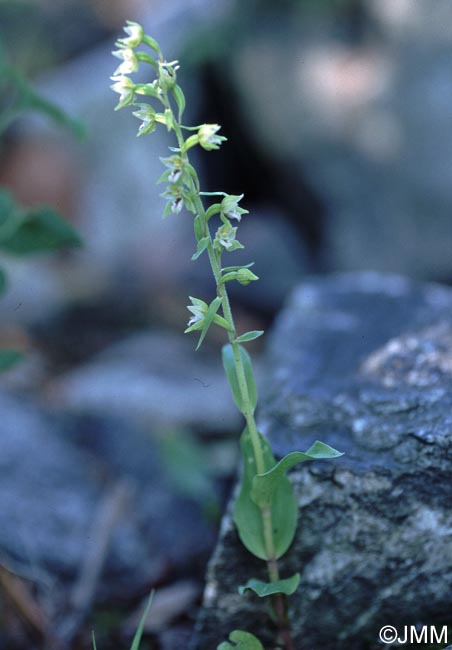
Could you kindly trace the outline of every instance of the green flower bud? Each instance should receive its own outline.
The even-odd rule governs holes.
[[[176,84],[177,78],[176,71],[179,67],[176,60],[169,63],[165,62],[159,62],[159,84],[162,90],[167,91],[173,89]]]
[[[252,282],[253,281],[255,281],[259,279],[259,277],[253,273],[253,272],[246,268],[242,268],[237,271],[237,275],[236,280],[242,285],[246,286]]]

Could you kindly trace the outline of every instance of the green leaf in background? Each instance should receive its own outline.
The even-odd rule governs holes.
[[[251,497],[253,480],[257,473],[256,463],[250,434],[246,426],[243,432],[240,443],[243,461],[243,472],[239,494],[234,507],[234,520],[241,540],[244,545],[252,554],[261,559],[269,559],[267,555],[264,536],[261,509]],[[297,506],[291,483],[284,474],[273,496],[272,503],[270,508],[272,520],[274,549],[276,558],[282,557],[292,542],[295,533],[297,517]],[[269,444],[263,436],[259,434],[260,442],[263,454],[264,465],[267,472],[275,466],[276,462]]]
[[[229,634],[229,638],[230,642],[223,642],[217,646],[217,650],[264,650],[264,649],[260,641],[251,633],[240,630],[235,630]]]
[[[239,592],[242,596],[246,590],[250,590],[256,593],[260,597],[266,597],[274,594],[281,593],[290,596],[296,591],[300,581],[300,574],[298,573],[289,578],[271,582],[266,582],[255,579],[251,579],[244,585],[239,587]]]
[[[7,286],[7,277],[5,272],[0,268],[0,296],[4,294],[6,290]]]
[[[284,479],[287,471],[296,465],[303,462],[319,459],[328,459],[340,457],[342,453],[322,442],[317,441],[305,452],[292,452],[287,455],[280,461],[269,471],[264,474],[260,474],[254,477],[252,486],[251,497],[256,504],[263,507],[271,505],[272,500],[280,482]]]
[[[0,373],[9,370],[24,359],[24,354],[14,349],[0,349]]]
[[[130,650],[139,650],[139,647],[144,628],[148,615],[149,611],[151,607],[154,595],[154,591],[152,591],[149,597],[149,599],[146,607],[141,618],[139,625],[134,637]]]
[[[244,407],[236,371],[232,346],[229,343],[222,348],[222,358],[223,364],[228,380],[234,400],[238,409],[244,414]],[[254,378],[251,360],[246,350],[241,346],[239,346],[240,354],[245,373],[245,377],[252,411],[254,412],[257,402],[257,390]]]
[[[24,255],[33,253],[53,251],[65,247],[77,247],[81,245],[81,241],[78,235],[71,225],[50,208],[42,207],[30,211],[24,215],[10,233],[3,223],[0,229],[0,249],[16,255]]]
[[[54,123],[70,130],[78,139],[82,139],[85,135],[85,128],[79,120],[73,118],[55,104],[42,96],[34,90],[27,80],[19,71],[8,63],[6,56],[2,48],[0,55],[0,80],[2,93],[13,99],[8,107],[0,116],[0,133],[6,130],[6,128],[22,114],[27,111],[36,111],[51,119]]]
[[[196,440],[195,436],[186,431],[168,431],[159,440],[160,450],[165,468],[173,485],[180,493],[200,501],[213,500],[215,493],[211,473],[211,468],[203,445]]]

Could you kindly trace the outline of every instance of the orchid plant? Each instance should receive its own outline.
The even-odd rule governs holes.
[[[234,505],[234,519],[240,539],[249,552],[266,562],[268,577],[267,582],[252,578],[239,588],[240,594],[250,590],[262,598],[269,598],[278,630],[278,643],[286,650],[294,650],[288,616],[287,598],[299,587],[300,574],[281,578],[278,561],[288,550],[294,538],[297,522],[297,503],[287,472],[296,464],[317,459],[335,458],[343,454],[318,440],[305,452],[293,451],[277,462],[267,440],[259,433],[256,423],[257,390],[250,356],[243,345],[263,335],[263,331],[256,330],[238,333],[228,295],[228,283],[233,282],[248,285],[258,280],[258,276],[251,270],[252,264],[224,266],[223,257],[235,250],[244,248],[237,237],[238,225],[248,212],[242,205],[243,195],[232,195],[222,192],[203,192],[196,169],[190,163],[189,150],[197,146],[209,151],[218,150],[226,138],[221,134],[219,124],[185,125],[182,120],[186,104],[185,96],[177,81],[178,61],[166,61],[156,40],[145,33],[141,25],[129,21],[124,29],[126,36],[118,40],[113,55],[121,61],[112,78],[112,90],[120,95],[116,110],[129,106],[134,107],[133,115],[140,121],[138,136],[152,133],[161,124],[175,137],[175,146],[170,147],[170,156],[161,160],[165,169],[158,182],[167,184],[162,196],[167,201],[162,216],[177,215],[184,211],[192,214],[196,247],[191,260],[207,255],[216,285],[216,294],[209,303],[199,298],[190,297],[190,317],[185,333],[197,332],[199,337],[196,349],[200,348],[211,326],[223,328],[227,341],[222,351],[223,364],[236,406],[244,416],[245,424],[240,443],[243,460],[243,469],[239,494]],[[216,650],[263,650],[262,644],[250,631],[234,630],[228,640],[219,644]],[[137,72],[141,64],[148,65],[153,79],[144,83],[135,83],[128,75]]]

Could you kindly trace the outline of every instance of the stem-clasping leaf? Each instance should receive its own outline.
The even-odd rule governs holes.
[[[246,584],[239,587],[239,592],[242,596],[247,589],[253,591],[260,597],[265,597],[280,593],[290,596],[296,591],[300,581],[300,574],[297,573],[289,578],[271,582],[266,582],[251,578]]]

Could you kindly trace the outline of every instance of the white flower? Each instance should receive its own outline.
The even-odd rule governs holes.
[[[144,32],[142,26],[135,22],[131,21],[127,21],[127,26],[124,27],[124,31],[128,34],[128,37],[119,39],[118,44],[125,47],[134,48],[138,46],[142,43],[144,36]]]
[[[180,213],[182,209],[184,203],[182,198],[181,197],[177,197],[171,204],[171,212],[175,214]]]
[[[188,329],[194,326],[196,326],[192,329],[196,329],[200,328],[208,309],[208,305],[203,301],[199,299],[190,297],[192,304],[187,306],[187,309],[191,312],[192,316],[187,324]]]
[[[230,250],[234,243],[237,229],[236,227],[233,227],[228,223],[221,226],[216,232],[215,239],[221,246],[227,250]]]
[[[155,130],[156,126],[156,115],[154,109],[150,105],[146,104],[139,104],[140,110],[133,112],[133,115],[143,121],[139,128],[138,133],[139,136],[144,134],[151,133]]]
[[[218,149],[222,141],[227,139],[223,136],[216,135],[221,127],[217,124],[204,124],[199,128],[198,133],[199,143],[204,149],[209,150]]]
[[[125,48],[123,49],[119,49],[112,52],[113,56],[123,60],[122,62],[113,75],[118,75],[129,74],[137,71],[139,63],[136,55],[133,49],[129,48]]]
[[[118,75],[114,74],[111,78],[115,83],[111,87],[112,90],[120,95],[120,106],[124,106],[133,102],[135,85],[132,80],[127,77],[123,75]]]
[[[248,211],[238,206],[239,201],[243,198],[243,194],[241,195],[228,195],[222,200],[221,205],[221,214],[225,217],[230,219],[234,219],[240,222],[242,215],[248,213]]]

